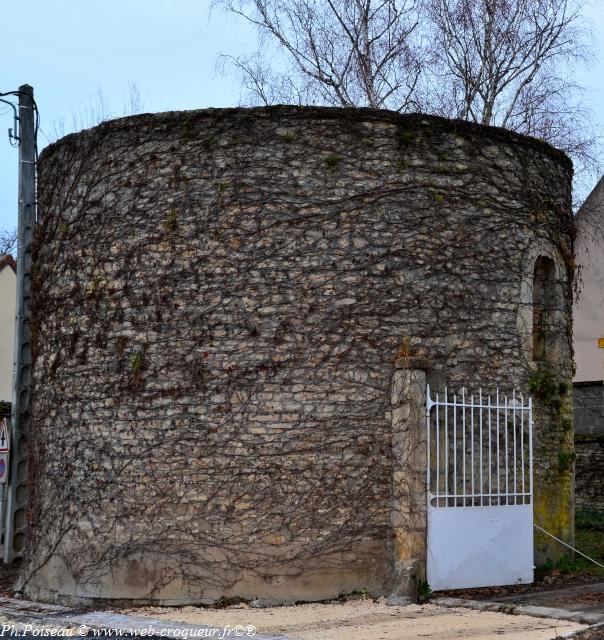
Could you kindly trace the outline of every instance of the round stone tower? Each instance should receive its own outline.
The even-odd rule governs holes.
[[[35,243],[33,295],[34,364],[26,510],[28,526],[21,583],[29,596],[49,600],[118,599],[167,603],[212,602],[224,597],[318,600],[361,589],[377,595],[392,591],[394,541],[391,517],[393,465],[405,465],[393,454],[391,388],[397,362],[420,358],[432,387],[517,388],[536,396],[535,509],[543,526],[568,540],[572,526],[572,431],[568,432],[572,263],[571,164],[563,154],[540,142],[502,130],[432,117],[361,109],[272,107],[253,109],[214,109],[123,118],[65,138],[45,149],[39,164],[39,222]],[[543,540],[539,552],[551,554]]]

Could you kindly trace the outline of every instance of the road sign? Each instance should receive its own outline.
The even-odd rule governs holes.
[[[2,421],[0,428],[0,453],[9,453],[10,447],[8,425],[6,418],[5,417]]]
[[[6,483],[8,478],[8,461],[9,453],[0,453],[0,484]]]

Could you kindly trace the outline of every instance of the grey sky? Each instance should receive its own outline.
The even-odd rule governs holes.
[[[25,83],[33,85],[42,120],[38,146],[43,148],[63,118],[66,129],[71,130],[74,113],[82,121],[92,105],[98,101],[98,91],[102,91],[106,111],[121,115],[129,94],[129,83],[136,83],[144,101],[145,112],[237,105],[240,94],[232,79],[215,74],[216,57],[221,53],[240,53],[255,46],[254,32],[246,25],[215,12],[210,18],[209,7],[211,0],[30,0],[6,7],[0,28],[2,51],[0,59],[0,92],[12,90]],[[16,182],[17,152],[8,143],[6,131],[13,121],[7,112],[0,107],[0,229],[16,226]],[[604,122],[604,62],[600,43],[604,43],[604,2],[595,0],[588,14],[598,47],[598,62],[578,78],[588,87],[588,98],[599,122]],[[19,12],[27,11],[26,20],[19,18]],[[26,23],[29,31],[23,33],[19,28]]]

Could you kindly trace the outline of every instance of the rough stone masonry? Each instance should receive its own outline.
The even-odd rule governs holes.
[[[35,244],[33,295],[34,381],[31,398],[27,503],[21,502],[29,525],[21,580],[27,595],[48,600],[122,599],[168,603],[214,602],[221,598],[321,599],[360,589],[377,595],[397,590],[392,525],[393,465],[401,482],[405,460],[393,460],[405,443],[392,447],[393,379],[396,368],[420,361],[432,388],[516,389],[535,396],[535,519],[564,540],[573,537],[570,309],[573,274],[573,233],[570,203],[571,164],[563,154],[540,142],[505,131],[431,117],[361,109],[272,107],[253,109],[221,109],[139,116],[116,120],[60,140],[43,151],[39,166],[39,223]],[[538,561],[560,551],[537,538]]]
[[[575,471],[575,492],[577,508],[604,511],[604,382],[600,381],[583,381],[574,383],[573,398],[576,458]]]

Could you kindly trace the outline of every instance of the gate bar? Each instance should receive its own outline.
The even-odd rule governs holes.
[[[462,387],[459,399],[454,392],[452,399],[446,386],[442,399],[440,393],[435,393],[435,401],[431,396],[431,389],[427,384],[426,411],[426,426],[428,447],[426,477],[428,501],[438,507],[461,506],[510,506],[531,504],[533,495],[532,422],[532,399],[512,390],[511,395],[503,394],[497,389],[494,396],[483,396],[482,389],[466,398],[466,389]],[[458,447],[457,421],[459,413],[460,419],[461,439]],[[525,412],[527,416],[528,442],[525,437]],[[528,461],[529,484],[525,481]],[[488,443],[488,457],[484,453],[485,443]],[[432,429],[436,438],[433,442]],[[432,415],[433,407],[437,412]],[[453,461],[451,470],[451,454]],[[488,432],[485,438],[485,428]]]

